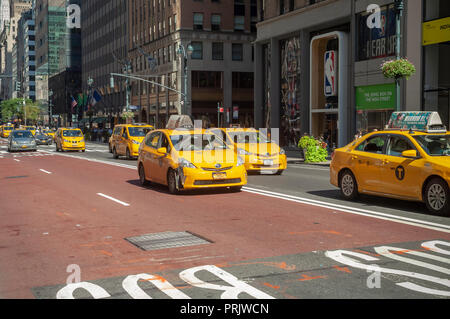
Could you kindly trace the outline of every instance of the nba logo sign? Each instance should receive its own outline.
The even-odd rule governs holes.
[[[337,60],[336,55],[337,57],[336,51],[328,51],[326,52],[325,53],[325,60],[324,75],[325,81],[324,90],[325,96],[329,97],[332,96],[336,96],[337,88]]]

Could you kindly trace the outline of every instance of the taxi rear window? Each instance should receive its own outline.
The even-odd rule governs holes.
[[[66,137],[82,137],[82,133],[81,130],[64,130],[63,132],[63,136]]]
[[[358,146],[355,150],[359,151],[375,153],[382,154],[384,146],[386,142],[387,137],[383,135],[376,135],[378,136],[373,136],[367,139],[360,144]]]

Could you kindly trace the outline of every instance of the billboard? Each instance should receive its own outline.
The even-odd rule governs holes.
[[[337,52],[335,51],[325,51],[324,72],[324,92],[325,96],[329,97],[337,95]]]

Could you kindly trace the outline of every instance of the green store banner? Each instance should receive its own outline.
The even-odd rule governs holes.
[[[387,84],[367,86],[361,86],[356,88],[356,110],[369,110],[392,109],[396,109],[396,88],[395,83],[391,84]]]

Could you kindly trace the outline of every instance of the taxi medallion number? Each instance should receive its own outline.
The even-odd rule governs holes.
[[[226,173],[213,173],[213,179],[216,180],[226,179],[227,175],[226,177]]]
[[[264,160],[264,166],[273,166],[273,160]]]

